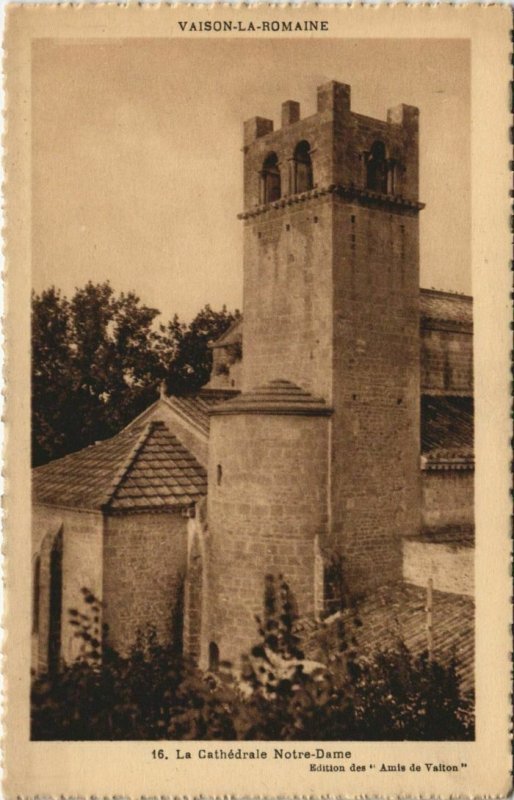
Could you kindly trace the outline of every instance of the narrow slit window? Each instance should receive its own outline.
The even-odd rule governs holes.
[[[215,642],[210,642],[209,647],[209,667],[210,671],[217,671],[219,667],[219,648]]]

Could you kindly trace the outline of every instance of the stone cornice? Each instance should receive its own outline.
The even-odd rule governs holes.
[[[470,454],[457,455],[453,456],[430,454],[421,458],[421,469],[423,472],[440,471],[474,471],[475,464],[474,457]]]
[[[318,187],[306,192],[299,194],[285,196],[274,202],[258,206],[237,215],[239,219],[246,220],[268,212],[274,209],[280,209],[332,194],[369,205],[378,205],[412,211],[418,211],[424,208],[426,204],[411,200],[399,195],[382,194],[368,189],[362,189],[351,185],[339,184],[332,184],[326,187]]]
[[[171,514],[180,515],[185,517],[189,516],[189,513],[195,503],[190,502],[182,505],[165,505],[157,508],[152,506],[133,508],[111,508],[107,507],[102,510],[104,517],[122,517],[142,515],[154,515]],[[203,499],[203,497],[198,499]]]
[[[421,395],[427,397],[443,397],[466,398],[473,400],[474,395],[473,392],[473,388],[462,389],[460,390],[452,388],[453,389],[444,389],[437,387],[433,387],[421,384]]]
[[[210,415],[243,414],[269,415],[328,416],[332,414],[333,409],[327,406],[321,397],[316,397],[289,381],[281,379],[274,379],[263,385],[250,390],[239,395],[233,399],[210,408]]]
[[[329,407],[315,406],[309,407],[292,405],[276,405],[257,402],[253,404],[248,403],[239,405],[229,406],[226,405],[213,408],[210,412],[211,415],[247,414],[262,415],[312,416],[329,416],[333,413],[333,409]]]
[[[101,519],[103,512],[100,508],[90,508],[79,506],[54,503],[47,501],[43,502],[39,502],[34,498],[33,507],[36,508],[42,508],[55,511],[56,510],[66,512],[75,512],[83,514],[95,515]]]

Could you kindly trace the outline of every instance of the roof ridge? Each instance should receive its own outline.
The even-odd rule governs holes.
[[[105,496],[105,500],[101,500],[100,507],[105,509],[111,503],[114,498],[116,493],[132,467],[143,446],[146,444],[150,436],[156,428],[166,428],[165,423],[161,420],[150,420],[145,426],[128,454],[125,458],[121,466],[116,473]]]
[[[442,295],[448,297],[452,298],[463,299],[473,301],[473,295],[468,294],[464,292],[455,291],[447,290],[437,289],[430,287],[420,287],[420,294],[434,294],[440,296]]]
[[[233,332],[239,325],[242,322],[243,316],[240,312],[240,314],[218,338],[213,340],[209,340],[207,344],[208,348],[211,349],[222,346],[222,344],[229,334]]]
[[[118,433],[122,433],[126,431],[131,431],[139,425],[142,418],[152,413],[152,412],[160,403],[165,402],[168,398],[167,396],[163,397],[159,397],[148,406],[142,411],[124,427]]]
[[[172,395],[163,399],[168,404],[172,411],[184,420],[196,430],[200,434],[205,437],[208,433],[201,423],[200,423],[180,405],[180,401],[188,398],[189,397],[197,399],[197,395],[183,395],[185,396]]]

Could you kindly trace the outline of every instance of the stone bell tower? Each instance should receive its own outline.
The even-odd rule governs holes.
[[[317,113],[302,120],[298,102],[283,103],[281,128],[275,131],[271,120],[255,117],[244,125],[244,312],[243,395],[214,409],[211,419],[209,482],[209,548],[208,571],[210,617],[205,629],[206,640],[224,657],[234,658],[255,639],[254,615],[261,611],[265,574],[281,573],[291,585],[301,615],[320,614],[324,603],[324,566],[330,552],[341,556],[346,582],[358,593],[401,576],[401,537],[416,532],[419,526],[419,314],[418,193],[418,109],[402,105],[388,111],[387,121],[371,119],[351,110],[349,86],[334,82],[318,87]]]

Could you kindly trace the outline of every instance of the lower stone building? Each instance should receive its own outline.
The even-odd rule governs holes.
[[[187,567],[187,523],[191,509],[207,492],[207,471],[169,429],[164,420],[153,420],[130,427],[114,437],[37,469],[34,476],[33,553],[34,589],[33,627],[33,666],[38,670],[55,669],[61,660],[68,662],[78,655],[81,642],[75,635],[74,612],[88,612],[84,589],[103,603],[102,618],[95,627],[106,626],[109,645],[125,654],[139,632],[152,627],[161,640],[180,639],[182,626],[182,599]]]

